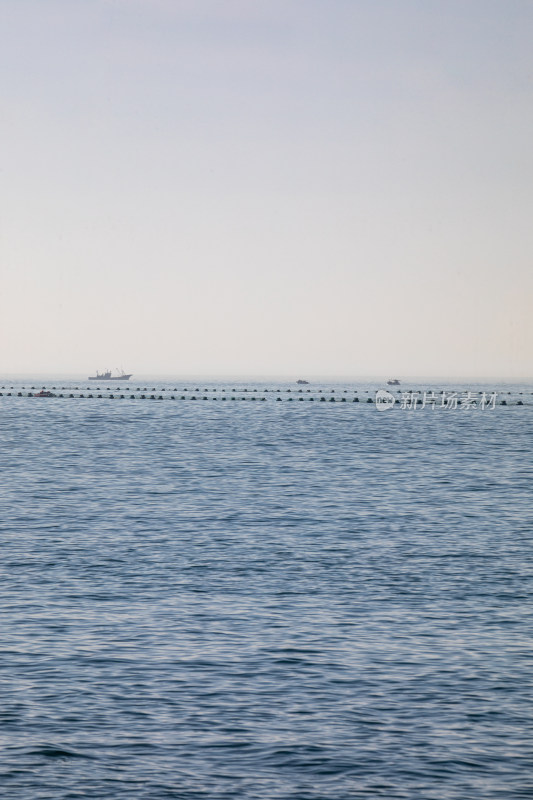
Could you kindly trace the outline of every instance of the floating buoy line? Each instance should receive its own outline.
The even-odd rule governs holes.
[[[0,386],[0,397],[32,398],[37,399],[56,398],[76,400],[95,399],[120,400],[185,401],[199,401],[300,402],[358,403],[375,404],[375,391],[369,390],[328,389],[254,388],[247,387],[242,389],[221,387],[170,389],[166,387],[139,387],[126,389],[106,387],[69,387],[52,385],[48,386],[14,387]],[[527,396],[527,392],[509,392],[496,392],[498,405],[504,406],[513,405],[533,405],[533,400],[523,400],[521,396]],[[397,390],[396,404],[401,405],[400,396],[405,393],[417,395],[421,403],[423,393],[419,390],[403,390]],[[464,391],[456,390],[459,402]],[[474,398],[484,393],[480,391],[471,393]],[[447,388],[446,393],[454,391]],[[492,394],[486,390],[485,395]],[[533,391],[528,395],[533,397]]]

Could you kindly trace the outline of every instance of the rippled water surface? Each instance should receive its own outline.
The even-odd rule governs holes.
[[[498,407],[489,411],[390,411],[379,414],[372,404],[164,402],[39,398],[0,397],[1,463],[0,790],[8,800],[87,798],[166,798],[338,800],[345,798],[414,798],[421,800],[528,798],[533,795],[532,674],[533,405]]]

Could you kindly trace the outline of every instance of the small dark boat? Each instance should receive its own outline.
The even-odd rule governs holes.
[[[400,381],[397,379],[392,379],[387,381],[387,385],[395,386],[400,385]]]
[[[300,385],[307,385],[309,382],[307,380],[299,379],[298,381],[297,379],[297,384]]]
[[[35,394],[34,397],[56,397],[57,395],[47,390],[41,390],[41,391]]]

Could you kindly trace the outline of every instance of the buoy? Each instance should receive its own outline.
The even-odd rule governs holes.
[[[505,399],[501,401],[500,405],[506,406],[507,404],[506,400]]]
[[[325,397],[321,397],[320,400],[321,402],[325,402],[326,401]]]
[[[281,402],[281,398],[279,397],[277,398],[276,399],[277,402]]]
[[[372,398],[368,397],[366,402],[369,403],[373,403],[373,402]]]

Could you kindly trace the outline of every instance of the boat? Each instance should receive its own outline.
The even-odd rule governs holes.
[[[387,385],[395,386],[400,385],[400,381],[399,380],[395,378],[387,381]]]
[[[101,373],[97,371],[95,376],[89,376],[87,380],[113,381],[124,381],[129,380],[132,376],[132,374],[127,374],[122,370],[119,372],[117,369],[117,374],[114,376],[110,370],[106,370],[105,372]]]
[[[47,398],[52,397],[56,397],[57,395],[47,390],[41,390],[41,391],[35,394],[34,397],[45,397]]]
[[[307,385],[309,383],[308,381],[303,379],[299,379],[298,381],[297,379],[297,384],[300,385]]]

